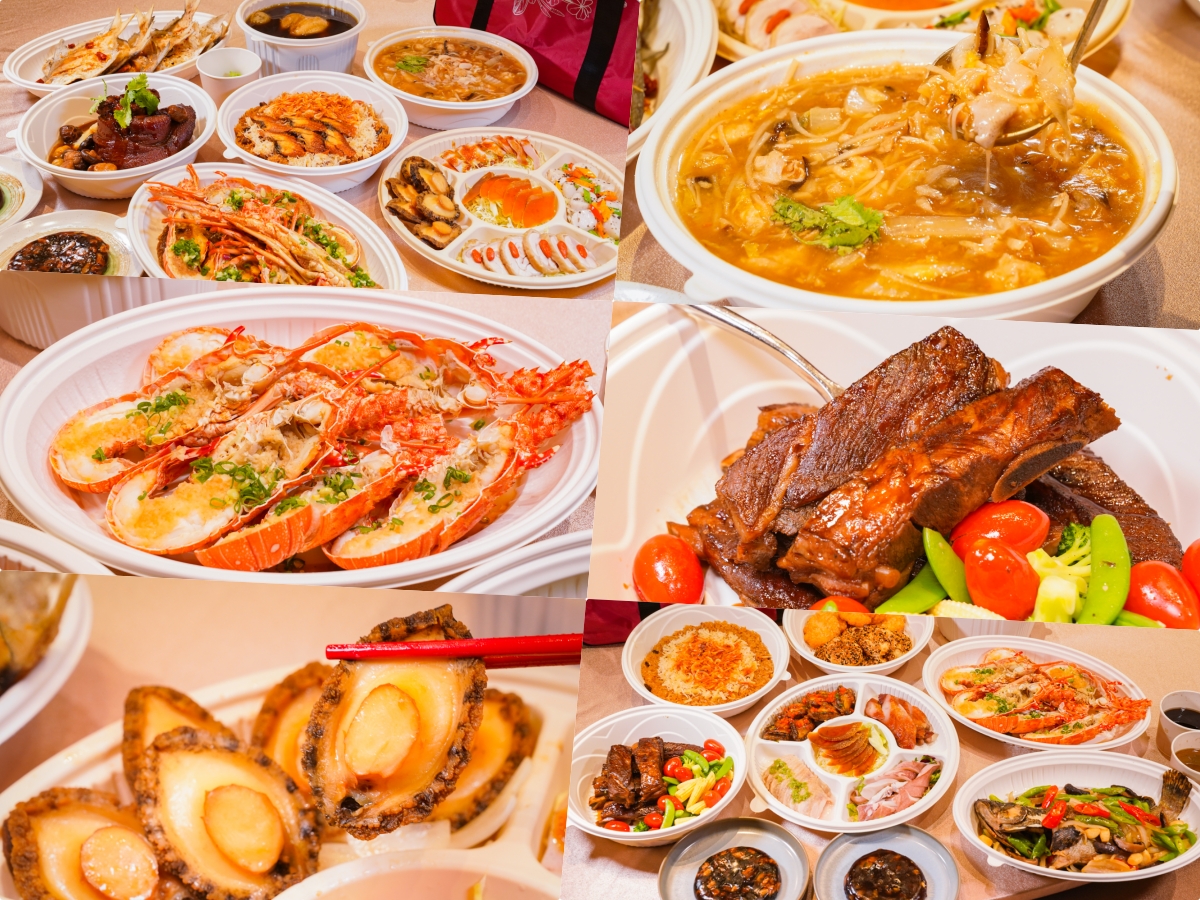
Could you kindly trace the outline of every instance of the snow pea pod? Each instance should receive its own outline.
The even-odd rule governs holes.
[[[923,531],[923,544],[927,560],[938,580],[953,601],[968,604],[973,604],[967,585],[964,564],[948,541],[939,532],[926,527]]]
[[[1131,559],[1126,540],[1115,517],[1103,513],[1093,519],[1091,525],[1091,574],[1086,598],[1081,612],[1075,621],[1082,624],[1112,624],[1122,610],[1128,596],[1130,585]]]
[[[947,596],[947,592],[940,582],[932,566],[927,564],[907,585],[877,608],[875,613],[914,614],[921,614],[926,612]]]
[[[1120,626],[1148,627],[1165,628],[1163,623],[1145,616],[1122,609],[1112,624]]]

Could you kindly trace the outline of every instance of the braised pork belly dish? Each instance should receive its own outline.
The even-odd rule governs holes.
[[[968,516],[990,503],[1019,499],[1050,521],[1037,543],[1052,555],[1075,526],[1087,526],[1106,513],[1116,518],[1133,564],[1150,559],[1180,565],[1183,548],[1167,522],[1086,445],[1119,427],[1120,419],[1100,396],[1055,367],[1047,367],[1012,386],[1002,366],[954,328],[946,327],[894,355],[823,407],[789,404],[764,407],[748,443],[725,459],[715,498],[670,527],[750,606],[808,608],[827,595],[851,598],[873,609],[906,586],[924,563],[929,534],[951,534]],[[1006,618],[1028,618],[1031,609]]]
[[[864,299],[925,300],[966,297],[1022,288],[1073,270],[1106,253],[1134,226],[1144,199],[1143,173],[1120,130],[1095,107],[1074,101],[1074,76],[1058,41],[1009,40],[986,34],[967,37],[954,50],[950,67],[911,65],[853,68],[797,77],[731,104],[697,132],[679,158],[674,202],[687,228],[712,254],[749,273],[804,290]],[[1004,134],[1048,119],[1052,121],[1025,141],[1002,146],[996,142]]]
[[[447,820],[446,831],[457,830],[488,810],[511,784],[519,766],[533,754],[538,735],[530,712],[518,695],[489,689],[482,659],[346,660],[333,667],[313,662],[269,689],[254,720],[223,723],[191,698],[163,685],[134,688],[126,698],[121,749],[123,773],[92,787],[54,787],[16,805],[3,824],[4,854],[20,900],[147,900],[266,900],[348,855],[322,854],[322,846],[374,839],[406,825]],[[359,642],[470,639],[471,633],[448,605],[383,622]]]
[[[50,464],[63,486],[85,493],[107,494],[105,520],[109,534],[127,546],[153,554],[198,560],[202,565],[246,571],[301,571],[315,565],[360,568],[398,563],[440,552],[495,521],[516,499],[524,474],[549,460],[557,448],[543,446],[591,409],[590,366],[586,361],[569,362],[550,370],[501,371],[485,348],[496,341],[488,339],[470,345],[364,323],[348,323],[323,329],[293,348],[280,347],[235,330],[201,327],[170,334],[150,353],[141,387],[72,415],[52,441]]]

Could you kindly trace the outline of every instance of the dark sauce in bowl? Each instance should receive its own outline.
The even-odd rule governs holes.
[[[18,250],[7,266],[8,270],[97,275],[104,275],[108,268],[110,251],[108,245],[98,237],[84,232],[60,232],[36,239]]]
[[[302,40],[312,40],[334,36],[347,32],[359,23],[351,13],[322,4],[300,2],[279,4],[249,13],[246,17],[247,24],[256,31],[275,38]],[[323,19],[325,24],[324,28],[319,28],[314,19]],[[300,19],[309,20],[308,25],[300,24]]]
[[[1165,714],[1170,720],[1183,727],[1187,728],[1200,730],[1200,710],[1178,707],[1166,710]]]

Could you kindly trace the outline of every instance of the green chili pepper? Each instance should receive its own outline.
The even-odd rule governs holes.
[[[1072,814],[1072,820],[1095,827],[1112,828],[1112,821],[1101,817],[1083,815],[1076,812]]]
[[[968,590],[963,563],[947,540],[938,532],[930,528],[924,528],[923,541],[926,557],[938,580],[945,589],[951,600],[967,604],[973,603]]]
[[[1120,626],[1146,627],[1165,628],[1164,624],[1151,618],[1122,609],[1112,624]]]
[[[1047,840],[1045,830],[1039,836],[1031,851],[1033,859],[1039,859],[1048,853],[1049,849],[1049,845]]]
[[[1115,517],[1107,513],[1094,517],[1091,526],[1091,575],[1083,608],[1076,620],[1079,624],[1112,624],[1122,610],[1128,596],[1130,583],[1131,558],[1126,540]]]
[[[1009,843],[1019,853],[1023,856],[1030,859],[1036,859],[1034,852],[1036,846],[1036,842],[1012,834],[1006,836]],[[1044,840],[1044,832],[1039,838],[1039,840]]]
[[[907,585],[877,608],[876,613],[909,614],[921,614],[926,612],[947,596],[947,592],[938,579],[931,565],[926,565]]]
[[[1031,788],[1019,795],[1018,799],[1023,799],[1035,797],[1043,794],[1055,786],[1051,785],[1042,785]]]

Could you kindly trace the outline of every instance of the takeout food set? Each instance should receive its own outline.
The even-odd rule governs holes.
[[[501,898],[506,890],[545,900],[556,898],[562,857],[561,790],[565,777],[576,690],[573,670],[559,667],[488,674],[478,658],[311,663],[242,677],[187,695],[166,686],[138,686],[126,697],[124,717],[31,770],[0,795],[7,857],[0,871],[0,895],[23,900],[37,896],[93,897],[97,882],[122,896],[191,896],[375,896],[398,883],[444,890],[469,877],[461,892],[485,878]],[[381,623],[364,642],[470,638],[469,629],[445,606]],[[324,750],[303,749],[323,732]],[[398,697],[411,715],[396,719]],[[396,744],[408,726],[408,743]]]
[[[394,246],[370,219],[324,191],[343,192],[373,177],[397,155],[411,122],[439,130],[437,151],[479,141],[548,144],[539,166],[560,150],[549,135],[461,130],[492,124],[538,84],[537,67],[529,53],[508,39],[473,29],[435,26],[395,31],[370,44],[363,77],[348,74],[369,11],[355,0],[325,6],[246,0],[233,16],[257,62],[250,73],[212,69],[204,60],[218,58],[229,18],[204,16],[193,1],[181,14],[118,16],[104,34],[85,41],[93,22],[33,41],[8,58],[5,77],[42,97],[22,118],[13,136],[29,168],[6,171],[0,221],[27,216],[40,193],[42,174],[75,193],[96,199],[132,199],[126,217],[80,222],[71,230],[42,216],[26,228],[0,231],[0,251],[6,268],[28,271],[151,276],[205,281],[407,288],[407,276]],[[615,268],[621,174],[583,147],[573,147],[573,165],[603,174],[603,193],[618,215],[608,227],[609,205],[582,212],[599,220],[577,232],[568,214],[575,195],[533,173],[552,210],[530,224],[554,228],[521,247],[522,217],[519,210],[488,236],[500,275],[460,252],[423,254],[452,271],[492,283],[542,290],[583,285],[611,276]],[[44,339],[24,323],[44,315],[42,297],[26,289],[13,299],[25,309],[9,317],[18,338],[44,346]],[[423,253],[440,229],[458,234],[471,226],[470,214],[457,207],[455,216],[424,219],[431,233],[407,243]],[[512,226],[520,265],[517,280],[498,262],[499,239],[508,235],[503,226]],[[200,148],[216,134],[231,165],[208,164],[189,170]],[[399,174],[395,165],[380,180],[380,207],[391,220],[384,181]],[[191,79],[198,63],[219,105]],[[412,188],[415,195],[441,196],[421,184]],[[321,226],[329,219],[341,229],[336,235]],[[137,266],[125,251],[134,244]]]
[[[1129,754],[1128,747],[1144,734],[1150,720],[1150,700],[1121,672],[1099,659],[1052,642],[1004,635],[946,642],[927,655],[919,687],[854,666],[777,690],[791,675],[768,654],[747,661],[760,641],[771,647],[785,637],[798,663],[814,663],[794,612],[785,613],[782,628],[766,615],[749,609],[666,605],[637,624],[621,651],[628,686],[650,702],[589,724],[576,738],[568,806],[569,823],[596,838],[641,847],[680,842],[659,871],[659,887],[683,898],[694,880],[699,897],[707,866],[720,866],[722,852],[783,851],[778,859],[750,861],[763,884],[779,885],[782,869],[795,870],[785,842],[752,828],[753,818],[729,819],[728,807],[748,783],[751,814],[772,813],[807,830],[844,835],[822,852],[813,874],[822,898],[851,897],[852,864],[876,852],[894,878],[918,856],[917,874],[932,896],[954,897],[945,880],[956,878],[954,861],[934,838],[907,825],[947,797],[960,842],[994,866],[1009,865],[1041,875],[1096,883],[1146,878],[1186,865],[1198,858],[1192,821],[1200,811],[1192,785],[1174,769]],[[689,749],[702,745],[710,766],[722,774],[720,754],[732,761],[730,790],[695,807],[689,797],[670,823],[646,810],[675,806],[671,798],[686,788],[679,771],[697,768]],[[960,725],[1019,748],[1038,750],[995,763],[956,785],[960,754]],[[917,618],[900,616],[918,654],[932,637]],[[852,835],[856,851],[850,859],[842,846]],[[636,794],[634,807],[620,797],[622,789]],[[725,721],[750,709],[737,726]],[[701,653],[711,665],[694,664]],[[799,873],[809,880],[806,860]]]

